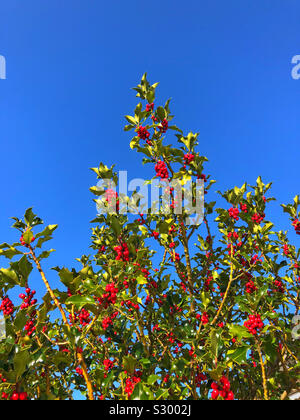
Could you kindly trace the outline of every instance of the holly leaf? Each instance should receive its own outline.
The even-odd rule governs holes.
[[[16,380],[18,380],[26,370],[26,367],[30,360],[30,356],[27,350],[22,350],[15,354],[13,362],[14,364],[14,369],[16,376]]]
[[[248,351],[251,349],[247,346],[243,346],[235,350],[229,350],[227,353],[226,361],[231,363],[230,364],[232,365],[231,361],[232,362],[239,364],[243,364],[247,363],[247,357]]]
[[[77,295],[79,296],[72,296],[67,299],[65,303],[67,305],[73,305],[80,309],[86,305],[89,304],[95,305],[95,301],[92,297],[86,296],[81,296]]]

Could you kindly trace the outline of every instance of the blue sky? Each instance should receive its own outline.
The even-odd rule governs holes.
[[[32,206],[48,224],[59,223],[52,246],[58,251],[50,258],[49,265],[72,265],[76,257],[88,252],[90,221],[96,214],[89,188],[96,180],[89,169],[102,161],[109,165],[116,163],[119,170],[128,170],[130,177],[152,177],[151,168],[141,166],[140,156],[129,149],[130,136],[123,132],[123,116],[131,112],[137,101],[131,88],[136,85],[146,70],[152,82],[160,81],[159,96],[162,100],[173,97],[172,109],[176,116],[176,123],[185,131],[200,131],[200,152],[210,158],[207,171],[218,181],[217,188],[223,190],[248,181],[253,184],[259,174],[264,180],[274,182],[273,193],[279,202],[272,206],[272,217],[280,228],[288,228],[288,224],[281,214],[279,203],[288,202],[299,192],[299,136],[300,80],[292,80],[292,56],[300,53],[300,4],[298,0],[217,0],[205,1],[153,0],[148,3],[134,0],[106,2],[98,0],[25,0],[1,1],[0,52],[7,61],[7,80],[0,80],[1,168],[0,190],[1,198],[0,227],[0,242],[17,240],[8,218],[22,215],[25,209]],[[296,238],[291,228],[291,238]]]

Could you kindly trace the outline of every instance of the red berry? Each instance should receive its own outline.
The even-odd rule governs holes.
[[[19,400],[19,394],[15,392],[14,392],[11,397],[11,400],[15,401]]]
[[[28,399],[28,394],[25,392],[23,392],[19,394],[19,399],[23,401]]]

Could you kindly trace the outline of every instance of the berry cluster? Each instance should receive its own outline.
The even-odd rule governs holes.
[[[106,247],[105,246],[101,246],[99,250],[98,251],[99,254],[104,253],[106,251]]]
[[[122,260],[120,261],[128,262],[129,260],[129,251],[128,247],[126,243],[121,243],[121,245],[117,246],[114,249],[116,253],[117,251],[117,255],[116,259],[117,261]]]
[[[80,324],[84,327],[90,324],[91,320],[90,313],[86,309],[82,308],[78,316]]]
[[[145,140],[149,139],[150,135],[150,133],[147,129],[146,127],[139,126],[137,134],[139,135],[137,136],[143,140]]]
[[[114,283],[109,283],[111,284],[106,285],[105,291],[107,292],[103,294],[101,298],[98,298],[98,300],[99,304],[103,305],[106,310],[110,305],[114,305],[116,302],[117,298],[117,294],[119,290],[116,288]]]
[[[149,103],[151,104],[146,104],[146,112],[150,112],[154,110],[154,103]]]
[[[248,209],[247,204],[240,204],[240,208],[242,212],[247,213],[248,213]]]
[[[148,278],[150,276],[150,272],[145,268],[142,268],[141,271],[145,278]]]
[[[279,293],[284,293],[285,291],[283,284],[280,280],[276,280],[274,281],[275,291]]]
[[[104,330],[105,330],[114,324],[113,323],[114,318],[116,318],[118,314],[118,312],[114,312],[112,316],[110,317],[105,317],[102,321],[102,326]]]
[[[257,289],[257,288],[254,282],[252,281],[254,280],[249,280],[246,285],[246,293],[249,294],[253,294]]]
[[[108,371],[113,368],[114,364],[114,361],[108,360],[110,359],[105,359],[103,362],[104,367],[106,371]]]
[[[3,298],[0,308],[0,311],[3,311],[4,316],[10,316],[14,311],[14,306],[11,300],[7,297],[7,296]]]
[[[258,314],[254,315],[250,315],[248,321],[245,322],[244,325],[252,335],[255,335],[259,334],[260,330],[264,328],[264,324],[262,320],[261,321],[261,316]]]
[[[209,317],[207,312],[204,312],[202,316],[199,314],[196,315],[196,318],[199,320],[200,319],[203,325],[207,325],[209,322]]]
[[[118,212],[119,211],[120,203],[118,196],[118,193],[111,189],[107,189],[105,192],[105,199],[107,203],[111,206],[115,206],[115,210]]]
[[[173,225],[172,225],[169,230],[169,233],[170,235],[178,233],[177,232],[177,230],[175,226]]]
[[[9,395],[5,392],[2,392],[2,394],[1,399],[3,400],[7,400],[9,399]],[[3,376],[0,372],[0,380],[2,383],[6,383],[7,381],[7,379],[3,377]]]
[[[292,224],[295,229],[296,233],[296,234],[300,235],[300,220],[296,219],[295,219]]]
[[[205,286],[205,290],[207,293],[210,289],[210,286],[213,281],[213,277],[214,276],[210,275],[205,279],[204,288]]]
[[[32,318],[28,320],[24,328],[24,329],[29,337],[31,337],[31,336],[36,330],[36,329],[33,318]]]
[[[164,161],[158,161],[158,162],[155,166],[156,176],[162,179],[168,179],[169,177],[169,175],[168,170]]]
[[[17,393],[19,392],[14,392],[11,397],[10,400],[15,401],[19,400],[23,401],[28,400],[28,394],[25,392]]]
[[[157,240],[159,237],[160,236],[159,232],[154,231],[152,234],[153,237]]]
[[[166,133],[166,132],[168,128],[168,120],[166,119],[164,119],[159,126],[160,127],[158,127],[161,133]]]
[[[184,155],[184,159],[186,164],[190,164],[194,161],[195,157],[194,154],[190,153],[188,153]]]
[[[175,262],[179,262],[180,260],[181,259],[179,254],[175,252],[173,258],[172,256],[172,261]]]
[[[76,368],[76,372],[79,376],[83,376],[83,372],[82,368],[78,367]]]
[[[197,385],[197,387],[200,387],[202,382],[207,381],[208,379],[206,375],[201,372],[197,371],[196,375],[195,376],[195,381]]]
[[[228,211],[230,217],[237,221],[239,221],[239,209],[237,208],[230,208]]]
[[[170,306],[170,315],[172,315],[177,312],[182,312],[182,307],[181,309],[178,305],[174,304],[176,305]]]
[[[24,246],[28,247],[29,245],[25,243],[23,235],[23,233],[20,238],[20,243]],[[31,240],[31,243],[35,241],[35,237],[33,236]]]
[[[20,293],[19,298],[23,300],[23,302],[20,308],[21,310],[26,309],[30,307],[35,305],[37,302],[37,300],[32,298],[35,296],[36,292],[35,290],[31,290],[30,288],[26,288],[25,293],[27,294],[21,294]]]
[[[197,179],[200,179],[204,181],[205,182],[209,181],[208,180],[205,174],[201,174],[200,177],[198,174]]]
[[[234,231],[235,232],[229,232],[227,236],[229,240],[232,238],[235,240],[239,239],[239,237],[238,233]]]
[[[157,324],[153,326],[152,330],[153,332],[157,331],[157,332],[161,331],[161,330],[158,324]]]
[[[220,384],[215,383],[214,381],[211,386],[213,391],[211,396],[213,400],[217,400],[220,397],[224,399],[225,400],[234,400],[234,395],[232,391],[230,390],[231,386],[231,385],[228,379],[224,376],[220,379]]]
[[[284,254],[287,256],[289,256],[290,252],[289,246],[285,244],[283,248]]]
[[[166,383],[169,381],[170,377],[170,375],[168,374],[163,378],[163,382]]]
[[[256,265],[257,262],[261,262],[261,261],[256,253],[251,259],[250,261],[250,265]]]
[[[88,311],[83,308],[82,308],[80,312],[76,312],[73,314],[69,314],[69,318],[71,325],[74,325],[79,322],[81,326],[82,325],[84,327],[90,324],[91,321],[90,314]]]
[[[128,378],[126,379],[125,392],[128,396],[129,397],[131,396],[134,390],[136,384],[140,382],[141,381],[140,377],[134,376],[132,378]]]
[[[260,224],[262,223],[265,218],[265,214],[264,213],[260,214],[256,213],[251,217],[253,218],[251,218],[254,223],[259,225]]]
[[[122,301],[121,304],[122,307],[126,305],[130,313],[134,309],[139,310],[139,304],[135,304],[130,300],[126,301]]]
[[[176,338],[172,332],[169,333],[165,336],[167,337],[169,342],[172,344],[174,344],[177,339]]]

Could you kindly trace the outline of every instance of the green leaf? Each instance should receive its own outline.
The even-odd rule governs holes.
[[[225,367],[221,365],[220,365],[215,369],[214,369],[209,372],[208,372],[210,377],[214,380],[217,381],[223,376],[223,373],[225,369]]]
[[[18,277],[14,270],[6,269],[2,268],[0,271],[4,278],[9,284],[18,285],[19,283]]]
[[[131,376],[134,372],[135,368],[137,364],[137,362],[135,358],[131,355],[124,357],[123,362],[124,360],[124,370],[126,370]]]
[[[147,380],[147,382],[149,385],[153,385],[156,381],[160,379],[161,378],[157,375],[150,375]]]
[[[148,283],[148,281],[145,277],[140,275],[141,276],[136,277],[138,278],[136,279],[138,284],[143,285]]]
[[[23,278],[23,279],[25,282],[27,281],[30,274],[32,272],[33,268],[32,264],[29,262],[26,256],[23,256],[20,260],[18,264],[18,269]]]
[[[12,247],[10,247],[10,248],[6,250],[0,249],[0,256],[3,256],[9,259],[12,259],[14,256],[22,254],[22,252],[18,251],[16,248]]]
[[[135,147],[139,146],[139,138],[135,137],[131,140],[130,144],[130,148],[133,150]]]
[[[201,299],[204,307],[206,310],[210,302],[210,300],[207,293],[203,291],[201,294]]]
[[[23,233],[23,239],[25,243],[29,245],[30,243],[31,245],[31,241],[34,235],[33,235],[32,231],[28,229],[27,231]]]
[[[16,330],[21,331],[27,323],[28,319],[27,315],[25,311],[20,311],[17,315],[15,319],[14,326],[18,329]]]
[[[167,400],[169,395],[169,390],[159,389],[156,393],[156,400]]]
[[[26,369],[26,367],[30,360],[30,356],[27,350],[23,350],[15,354],[14,359],[14,369],[16,376],[17,381],[25,371]]]
[[[62,268],[59,272],[59,276],[62,283],[63,283],[68,289],[73,281],[73,274],[66,268]]]
[[[239,340],[243,338],[251,338],[253,337],[248,331],[245,327],[238,325],[230,325],[229,327],[229,331],[232,338],[236,338]]]
[[[29,227],[30,226],[31,226],[36,216],[33,212],[32,209],[32,208],[30,208],[26,210],[24,218],[25,220]]]
[[[118,235],[119,237],[121,230],[121,225],[117,217],[113,216],[111,219],[111,226],[117,237]]]
[[[160,106],[160,107],[157,108],[157,114],[159,118],[162,121],[165,117],[166,119],[166,113],[164,108]]]
[[[146,358],[142,358],[139,362],[146,368],[149,368],[151,364],[151,361],[150,360]]]
[[[54,249],[50,249],[52,250],[45,251],[40,254],[38,258],[40,260],[48,258],[51,254],[51,253],[55,251]]]
[[[39,238],[45,236],[51,236],[53,233],[58,227],[58,225],[56,224],[52,225],[47,226],[42,232],[41,232],[36,235],[36,238]]]
[[[100,188],[97,186],[92,186],[94,187],[90,187],[89,191],[90,189],[90,193],[91,191],[94,195],[99,196],[104,195],[105,191],[104,189]]]
[[[239,364],[245,364],[247,361],[247,357],[248,351],[251,349],[247,346],[243,346],[235,350],[230,350],[227,352],[227,356],[226,360],[232,362]]]
[[[135,125],[139,122],[133,117],[128,115],[124,117],[126,118],[126,120],[131,124]]]
[[[212,329],[210,333],[210,341],[211,345],[210,348],[212,353],[214,357],[218,357],[220,349],[223,343],[221,339],[221,335],[220,334],[217,330],[213,329]]]
[[[142,234],[146,236],[147,234],[148,236],[148,231],[147,227],[143,226],[144,225],[139,225],[139,229],[142,233]]]
[[[92,304],[93,305],[95,304],[95,300],[91,297],[87,296],[81,296],[77,295],[79,296],[72,296],[67,299],[65,303],[67,305],[69,304],[77,307],[80,309],[84,306],[88,304]]]

